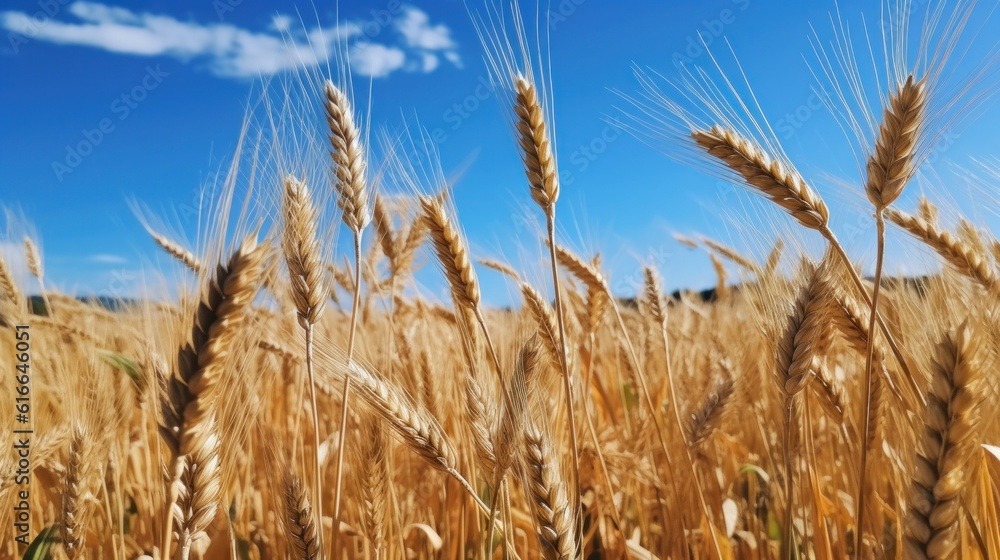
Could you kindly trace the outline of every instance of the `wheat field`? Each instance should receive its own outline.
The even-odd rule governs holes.
[[[885,72],[873,97],[850,85],[867,53],[834,49],[842,58],[820,57],[818,74],[833,78],[831,103],[843,105],[848,136],[857,136],[860,177],[849,186],[872,218],[865,236],[875,263],[851,254],[834,231],[848,217],[834,213],[732,84],[686,68],[671,90],[650,74],[637,72],[637,92],[623,94],[635,135],[670,156],[734,183],[763,202],[787,234],[757,239],[763,258],[711,238],[677,235],[677,242],[708,254],[719,278],[714,290],[666,293],[657,266],[645,266],[638,294],[618,294],[600,255],[577,250],[557,218],[560,189],[551,89],[516,5],[509,28],[491,10],[474,17],[511,131],[522,161],[542,259],[532,271],[472,250],[433,148],[409,138],[430,167],[413,162],[412,150],[373,150],[368,122],[346,69],[300,81],[316,119],[290,119],[320,144],[288,140],[286,155],[269,163],[237,157],[232,174],[261,171],[250,190],[228,179],[202,211],[203,237],[188,247],[140,216],[155,243],[176,260],[177,294],[107,303],[46,289],[44,255],[31,235],[22,240],[35,295],[0,261],[0,385],[12,411],[1,416],[0,556],[7,558],[221,559],[599,558],[666,559],[1000,558],[1000,447],[999,383],[994,373],[1000,353],[1000,239],[965,217],[946,224],[930,197],[908,210],[893,204],[920,175],[943,121],[952,122],[992,93],[984,78],[949,91],[949,69],[968,36],[969,2],[922,11],[903,0],[883,14]],[[936,259],[938,267],[919,278],[884,275],[886,237],[908,241]],[[497,274],[522,301],[513,309],[490,306],[477,278]],[[451,298],[428,298],[414,275],[422,267],[434,268]],[[919,36],[916,47],[897,37]]]

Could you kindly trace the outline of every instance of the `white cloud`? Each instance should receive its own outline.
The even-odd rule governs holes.
[[[430,72],[438,66],[438,59],[434,52],[439,52],[448,60],[457,66],[462,66],[456,44],[452,38],[450,29],[445,24],[432,25],[429,16],[424,12],[412,6],[405,6],[402,15],[395,23],[396,29],[402,36],[409,47],[423,51],[423,62],[421,66],[424,72]]]
[[[293,20],[291,16],[280,14],[275,14],[272,18],[270,29],[279,32],[287,32],[292,29]]]
[[[457,48],[446,25],[432,25],[428,15],[416,8],[407,6],[395,24],[404,44],[395,45],[366,42],[351,44],[350,40],[361,36],[362,26],[356,22],[342,22],[331,28],[316,27],[296,32],[291,16],[279,14],[273,16],[267,30],[253,31],[225,23],[204,24],[180,20],[168,15],[135,12],[129,9],[100,3],[79,1],[71,4],[66,11],[77,21],[48,19],[39,25],[28,13],[15,11],[0,12],[0,27],[23,35],[29,40],[47,41],[55,44],[85,46],[116,53],[137,56],[169,56],[186,62],[193,60],[201,62],[216,76],[243,78],[270,75],[303,67],[313,67],[325,62],[346,44],[353,73],[381,78],[401,69],[429,72],[437,68],[437,63],[428,64],[427,52],[440,52],[447,59],[458,65]]]
[[[10,274],[21,291],[26,291],[25,286],[31,276],[28,269],[23,244],[10,241],[0,240],[0,258],[3,258]]]
[[[403,16],[395,25],[410,46],[428,50],[452,50],[456,46],[450,36],[450,29],[443,24],[435,25],[430,24],[429,16],[424,12],[411,6],[406,6],[403,11]]]
[[[365,75],[375,77],[383,77],[398,69],[402,68],[405,63],[406,55],[403,51],[397,48],[392,48],[376,43],[360,43],[351,47],[349,54],[352,71]]]
[[[439,60],[436,55],[428,53],[423,54],[422,69],[425,73],[430,72],[437,68],[439,64]]]
[[[94,254],[87,259],[91,262],[102,264],[123,264],[127,262],[125,258],[117,255],[107,254]]]

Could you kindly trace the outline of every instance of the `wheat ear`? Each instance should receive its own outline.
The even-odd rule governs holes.
[[[963,244],[947,231],[939,229],[929,222],[923,219],[890,208],[885,211],[885,216],[887,220],[895,224],[926,244],[958,271],[982,285],[987,290],[995,294],[1000,293],[1000,282],[989,261],[987,255],[978,254]]]
[[[527,309],[535,322],[543,344],[552,361],[556,366],[560,365],[562,351],[558,336],[558,330],[557,319],[553,310],[537,291],[527,283],[521,283],[521,290]]]
[[[729,378],[718,384],[691,416],[689,431],[689,445],[693,448],[698,448],[722,425],[726,416],[735,388],[734,382]]]
[[[77,426],[73,430],[69,446],[62,500],[62,513],[61,532],[64,552],[69,560],[73,560],[80,557],[86,532],[86,498],[83,487],[87,480],[83,471],[86,464],[84,457],[85,436],[81,427]]]
[[[24,300],[18,289],[5,259],[0,254],[0,326],[4,325],[9,326],[15,323],[23,311]]]
[[[906,557],[936,559],[953,558],[961,542],[960,517],[963,487],[969,483],[968,464],[977,445],[976,436],[979,413],[980,392],[977,387],[982,364],[977,351],[978,342],[968,325],[963,323],[956,331],[947,333],[937,348],[927,409],[924,419],[925,429],[919,442],[906,525]]]
[[[806,282],[800,289],[786,322],[784,330],[777,339],[775,369],[776,379],[784,397],[784,441],[783,450],[785,474],[785,514],[783,552],[784,557],[794,557],[795,543],[793,520],[794,503],[793,488],[793,431],[797,408],[796,397],[807,385],[813,374],[814,348],[822,336],[823,302],[819,270],[810,263]]]
[[[290,274],[291,294],[298,316],[299,323],[305,328],[315,324],[324,308],[327,294],[317,232],[317,214],[307,185],[293,176],[286,176],[284,180],[282,248]]]
[[[437,257],[444,270],[457,311],[475,318],[483,333],[500,386],[505,406],[509,406],[510,395],[504,385],[503,374],[497,353],[480,307],[481,294],[478,281],[465,244],[459,232],[448,216],[439,197],[420,196],[419,201],[422,208],[423,222],[430,236]]]
[[[702,242],[708,247],[717,253],[721,256],[743,268],[759,277],[763,275],[763,271],[759,265],[752,260],[741,254],[734,249],[708,238],[703,237]]]
[[[934,228],[938,228],[938,209],[930,200],[923,196],[920,196],[918,200],[918,217]]]
[[[729,288],[727,284],[727,272],[724,264],[720,258],[714,253],[709,253],[710,260],[712,264],[716,277],[715,297],[716,301],[722,302],[727,300],[729,295]]]
[[[572,506],[566,495],[565,485],[559,469],[559,462],[554,452],[550,436],[533,422],[529,422],[523,432],[524,451],[523,468],[523,484],[535,521],[536,532],[541,549],[542,557],[548,560],[569,560],[576,557],[578,545],[574,535]]]
[[[827,207],[823,201],[795,171],[789,169],[779,161],[772,158],[757,145],[734,131],[716,125],[707,130],[697,130],[691,133],[694,141],[710,155],[720,160],[727,166],[742,177],[749,184],[788,213],[806,228],[818,230],[826,227],[829,219]]]
[[[390,478],[386,456],[387,440],[383,425],[377,418],[370,417],[363,424],[362,441],[356,454],[360,475],[355,479],[357,487],[362,523],[365,533],[372,546],[374,559],[379,560],[382,556],[384,522]]]
[[[491,437],[491,442],[495,457],[491,481],[494,497],[488,517],[489,528],[487,542],[492,542],[492,537],[495,519],[494,514],[499,501],[499,496],[507,492],[508,486],[504,484],[507,472],[513,463],[518,450],[518,439],[524,428],[528,405],[529,386],[533,386],[539,359],[538,345],[533,337],[525,343],[521,350],[518,362],[509,382],[511,396],[501,413],[500,419]],[[509,546],[505,538],[503,544],[506,557]]]
[[[477,308],[481,297],[478,280],[470,261],[468,252],[458,231],[453,225],[446,212],[442,203],[435,197],[421,196],[419,200],[423,213],[425,225],[429,233],[436,253],[443,268],[451,290],[452,295],[456,303],[471,310]]]
[[[430,466],[447,474],[456,480],[470,496],[481,511],[486,514],[490,509],[467,480],[457,469],[457,456],[456,451],[438,422],[425,408],[413,403],[397,388],[362,366],[356,361],[341,365],[342,375],[352,375],[359,386],[359,394],[364,402],[382,418],[401,439],[405,445],[426,461]],[[321,383],[319,387],[329,393],[329,387]]]
[[[885,108],[873,151],[866,164],[867,180],[865,186],[866,195],[875,208],[877,212],[886,208],[898,198],[915,171],[915,150],[924,121],[924,114],[926,103],[926,91],[923,80],[916,80],[911,74],[889,98],[888,104]]]
[[[519,143],[532,198],[546,213],[551,212],[559,196],[558,176],[542,108],[534,85],[526,76],[518,75],[514,80],[516,95],[514,109]]]
[[[293,474],[287,474],[284,483],[284,489],[285,531],[295,560],[315,560],[320,557],[321,545],[311,506],[307,495],[307,491],[299,477]]]
[[[53,315],[54,313],[44,285],[44,276],[43,261],[37,246],[30,237],[24,237],[24,245],[26,260],[26,264],[29,271],[37,280],[39,284],[39,291],[45,305],[46,314]]]
[[[7,264],[6,260],[0,255],[0,297],[20,307],[23,303],[23,297],[20,292]]]
[[[186,267],[197,274],[201,269],[201,264],[199,260],[193,253],[182,246],[163,235],[147,229],[147,231],[156,244],[162,248],[167,253],[179,261]]]
[[[162,400],[160,433],[174,456],[173,480],[169,507],[179,524],[183,558],[189,553],[191,543],[214,519],[220,492],[218,446],[215,418],[218,385],[245,314],[257,293],[264,254],[264,250],[251,235],[241,245],[226,264],[218,267],[215,277],[209,283],[195,314],[190,338],[179,351],[176,371],[167,382]],[[170,515],[167,515],[163,555],[169,556]],[[179,494],[177,501],[171,496]]]
[[[486,473],[493,473],[496,465],[496,455],[494,450],[490,432],[490,427],[494,420],[489,411],[493,409],[492,404],[488,403],[482,387],[475,377],[470,374],[466,379],[465,391],[467,412],[470,424],[470,432],[475,450],[479,468]]]
[[[481,259],[477,262],[485,267],[492,269],[503,274],[516,281],[520,282],[520,276],[517,271],[510,266],[497,260]]]
[[[383,253],[390,262],[390,266],[397,256],[397,242],[392,227],[392,218],[386,206],[385,200],[380,194],[376,193],[374,199],[372,221],[375,233]]]
[[[771,250],[768,255],[763,268],[763,274],[765,278],[772,278],[774,275],[780,263],[784,248],[784,241],[779,237],[775,242]]]
[[[346,94],[329,81],[324,86],[326,115],[330,132],[331,156],[335,169],[336,179],[334,183],[338,195],[337,203],[343,213],[343,220],[350,230],[358,234],[369,223],[371,216],[367,201],[366,161],[361,143],[360,132],[357,126],[351,104]]]

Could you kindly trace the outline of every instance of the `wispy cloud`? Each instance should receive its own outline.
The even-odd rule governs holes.
[[[34,287],[26,287],[33,279],[29,272],[26,261],[23,244],[4,240],[0,240],[0,258],[3,258],[10,274],[21,291],[29,291],[34,289]]]
[[[439,55],[458,67],[462,62],[449,28],[443,24],[433,24],[427,14],[416,7],[404,5],[390,23],[393,33],[383,34],[381,43],[372,41],[365,33],[364,22],[339,22],[332,27],[316,27],[296,32],[291,16],[276,15],[266,30],[253,31],[225,23],[200,23],[180,20],[169,15],[136,12],[126,8],[97,3],[79,1],[71,4],[66,10],[71,18],[61,19],[50,18],[40,23],[26,12],[12,11],[0,12],[0,27],[23,36],[27,39],[66,45],[86,46],[114,53],[138,56],[167,56],[186,62],[195,61],[203,63],[216,76],[242,78],[273,75],[288,70],[315,66],[334,57],[340,48],[345,47],[354,72],[365,76],[384,77],[396,71],[431,72],[437,68]]]
[[[106,254],[95,254],[88,257],[89,262],[101,264],[111,264],[116,265],[125,263],[128,261],[123,257],[118,255]]]

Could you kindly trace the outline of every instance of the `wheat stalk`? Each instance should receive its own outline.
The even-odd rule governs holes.
[[[662,285],[659,275],[653,268],[646,266],[643,270],[646,303],[650,314],[654,319],[661,338],[664,351],[665,371],[669,392],[670,406],[673,411],[675,423],[683,448],[684,455],[689,469],[692,481],[695,485],[702,512],[709,527],[710,537],[716,553],[721,559],[722,553],[710,511],[701,489],[700,482],[690,450],[691,443],[685,440],[685,432],[679,406],[680,399],[678,394],[671,364],[671,350],[667,333],[667,310],[662,294]]]
[[[349,361],[353,359],[360,303],[362,232],[372,218],[368,207],[367,194],[366,160],[354,114],[346,94],[328,80],[324,85],[326,115],[330,131],[331,155],[336,175],[334,187],[338,195],[337,202],[342,212],[343,221],[354,234],[354,294],[347,352]],[[332,555],[336,554],[339,534],[343,465],[346,440],[351,378],[345,377],[341,401],[342,407],[337,458],[333,524]]]
[[[874,147],[866,165],[867,177],[865,189],[868,198],[875,208],[877,252],[869,331],[874,332],[881,288],[885,239],[884,210],[898,198],[914,172],[916,144],[924,121],[925,93],[922,80],[917,82],[911,74],[905,82],[890,96]],[[865,415],[864,430],[865,444],[862,450],[859,495],[856,505],[856,516],[858,523],[856,550],[861,550],[865,532],[864,515],[868,453],[874,439],[872,419],[878,425],[878,402],[873,399],[882,397],[881,383],[873,384],[872,368],[875,344],[874,337],[870,336],[867,343],[865,371]]]
[[[323,490],[320,460],[320,427],[316,396],[313,351],[314,326],[319,319],[326,302],[328,291],[324,283],[324,274],[317,235],[317,217],[308,188],[305,183],[289,175],[284,178],[282,249],[289,272],[292,300],[296,308],[298,321],[304,332],[310,407],[312,417],[313,443],[313,487],[317,518],[323,519]],[[319,549],[323,551],[323,534],[319,531]]]

